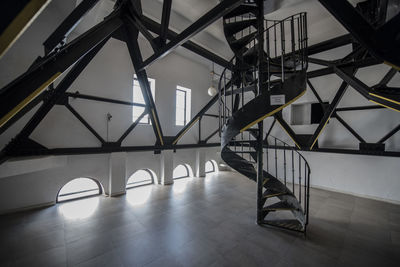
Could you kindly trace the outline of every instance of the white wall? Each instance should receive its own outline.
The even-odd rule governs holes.
[[[58,193],[62,186],[75,178],[86,177],[97,180],[102,186],[106,195],[112,194],[113,195],[124,193],[126,183],[131,175],[137,171],[143,169],[150,169],[156,174],[158,181],[161,176],[160,169],[160,154],[155,154],[152,151],[144,152],[115,153],[122,159],[117,165],[119,170],[121,163],[126,170],[124,175],[115,175],[114,167],[110,158],[113,154],[83,155],[59,156],[40,157],[9,161],[0,165],[0,214],[28,208],[50,205],[54,204]],[[172,154],[174,165],[170,167],[173,168],[180,164],[188,164],[195,171],[196,149],[182,149]],[[206,154],[206,161],[210,160],[221,161],[218,152],[220,148],[209,148]],[[110,184],[120,188],[109,189]]]

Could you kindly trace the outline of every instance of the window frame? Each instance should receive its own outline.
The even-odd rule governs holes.
[[[188,104],[189,102],[189,97],[191,98],[191,89],[181,86],[177,85],[175,93],[175,126],[186,126],[190,120],[191,114],[191,99],[190,100],[190,105]],[[183,124],[178,124],[177,117],[178,106],[177,105],[178,92],[183,92],[184,94],[184,111],[183,109],[184,117]]]
[[[126,190],[132,189],[135,188],[142,186],[144,186],[154,184],[154,176],[152,172],[150,170],[146,169],[142,169],[135,171],[128,179],[126,183]],[[136,173],[139,171],[143,171],[147,172],[150,176],[150,182],[146,183],[142,183],[148,180],[146,180],[138,181],[129,183],[130,178]]]
[[[56,203],[63,203],[65,202],[78,200],[88,198],[95,197],[103,194],[103,189],[101,184],[98,180],[88,177],[78,177],[69,181],[62,186],[58,191],[56,198]],[[82,190],[74,192],[62,194],[60,194],[61,190],[69,183],[77,179],[87,179],[91,180],[97,184],[98,189],[95,189]],[[92,191],[96,191],[98,190],[98,193],[79,197],[61,200],[59,200],[59,197],[75,195],[75,194],[79,194]]]
[[[132,89],[132,102],[138,104],[142,104],[146,105],[141,87],[138,79],[136,74],[134,74]],[[148,81],[150,86],[151,93],[153,98],[154,103],[155,101],[155,94],[156,80],[148,77]],[[151,120],[149,114],[147,114],[139,121],[138,125],[151,125]],[[135,102],[134,95],[135,97],[135,89],[138,89],[143,98],[143,103],[139,102]],[[140,117],[141,113],[136,116],[135,115],[135,109],[141,108],[143,107],[132,106],[132,122],[135,122],[138,117]],[[137,86],[134,84],[137,83]],[[144,106],[143,109],[145,109]]]

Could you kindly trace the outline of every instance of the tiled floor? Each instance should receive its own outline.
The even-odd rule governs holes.
[[[307,238],[295,233],[260,227],[255,224],[255,183],[236,173],[222,172],[216,175],[210,175],[203,179],[196,178],[177,180],[173,186],[152,185],[129,190],[127,195],[115,198],[98,197],[65,203],[43,209],[0,217],[0,266],[247,266],[400,266],[400,206],[322,190],[311,190],[311,212]]]

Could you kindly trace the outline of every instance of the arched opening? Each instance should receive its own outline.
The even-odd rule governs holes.
[[[217,164],[214,160],[210,160],[206,162],[205,167],[205,173],[213,173],[218,171]]]
[[[130,189],[136,187],[146,185],[153,184],[155,179],[155,173],[148,169],[141,169],[143,170],[139,170],[132,174],[129,178],[126,185],[126,189]]]
[[[188,164],[180,164],[174,169],[173,174],[173,179],[177,179],[188,178],[193,176],[193,172],[191,168]]]
[[[77,178],[70,181],[62,187],[59,191],[57,195],[57,202],[61,202],[75,199],[79,199],[88,197],[102,194],[102,188],[99,182],[93,179],[81,177],[82,178]]]

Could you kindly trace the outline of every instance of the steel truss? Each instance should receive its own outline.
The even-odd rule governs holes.
[[[203,116],[216,117],[216,115],[206,113],[218,100],[218,95],[214,97],[174,136],[164,136],[146,74],[146,67],[153,63],[179,46],[183,47],[225,68],[234,69],[229,61],[198,45],[190,40],[193,36],[240,4],[241,0],[224,0],[179,34],[168,28],[172,0],[164,0],[160,24],[143,15],[140,0],[117,0],[113,11],[105,20],[83,34],[70,43],[65,43],[65,39],[83,17],[98,1],[94,0],[83,0],[48,38],[44,43],[45,56],[37,58],[28,71],[0,90],[0,134],[30,110],[42,101],[40,107],[18,135],[0,152],[0,163],[12,157],[39,155],[52,155],[106,153],[122,151],[160,151],[166,149],[174,149],[219,146],[219,143],[206,143],[219,132],[219,127],[205,138],[201,139],[201,123]],[[348,34],[308,47],[309,62],[323,66],[323,68],[308,72],[309,86],[319,102],[323,103],[310,79],[335,73],[344,81],[329,106],[323,105],[325,114],[319,126],[312,136],[297,135],[285,121],[280,113],[275,115],[274,126],[276,121],[294,141],[298,149],[322,152],[400,156],[398,152],[333,149],[318,148],[316,144],[319,136],[330,118],[335,118],[353,135],[362,143],[365,143],[364,139],[342,119],[338,113],[350,110],[366,110],[384,108],[381,100],[371,94],[372,90],[378,88],[386,88],[397,71],[392,68],[375,87],[369,87],[354,76],[357,69],[383,63],[382,56],[367,52],[368,45],[359,45],[353,35]],[[145,110],[137,120],[131,124],[116,142],[107,142],[97,133],[69,103],[69,98],[75,98],[133,106],[139,104],[77,93],[66,93],[70,86],[100,50],[110,37],[125,41],[145,99]],[[61,148],[49,149],[28,138],[54,105],[64,105],[99,141],[102,146],[90,148]],[[122,141],[134,130],[141,118],[148,114],[157,140],[153,146],[121,146]],[[340,108],[336,108],[349,84],[371,101],[377,100],[378,105]],[[353,51],[345,57],[334,61],[322,60],[311,56],[316,54],[353,43]],[[197,144],[179,145],[179,140],[198,122],[199,124],[199,139]],[[139,32],[146,38],[154,50],[154,54],[143,60],[137,40]],[[380,139],[376,144],[382,144],[400,130],[400,124]],[[71,66],[73,66],[57,87],[53,87],[53,81]],[[385,106],[396,110],[399,106],[389,101]],[[381,29],[389,32],[389,26]],[[227,84],[224,89],[230,88],[231,84]],[[19,14],[14,12],[15,17]]]
[[[320,0],[332,13],[336,17],[346,26],[351,34],[340,36],[309,47],[308,51],[309,55],[308,62],[321,66],[321,68],[307,73],[309,87],[323,109],[324,113],[322,118],[315,132],[311,135],[297,135],[283,119],[281,114],[274,115],[276,120],[294,142],[299,150],[308,151],[353,154],[378,155],[400,157],[400,152],[390,151],[385,151],[384,142],[400,130],[400,125],[394,128],[381,138],[374,143],[369,143],[343,119],[339,113],[347,111],[362,110],[372,110],[386,108],[400,112],[400,104],[397,100],[396,96],[386,97],[387,92],[400,92],[400,88],[389,87],[388,84],[393,78],[398,71],[394,66],[387,73],[376,85],[369,87],[355,76],[357,70],[363,68],[389,62],[388,58],[392,58],[396,62],[396,56],[380,51],[376,51],[381,49],[381,44],[373,49],[370,48],[371,43],[370,36],[364,35],[378,34],[379,30],[364,32],[365,29],[359,29],[357,28],[370,27],[371,20],[378,29],[388,31],[389,29],[382,16],[385,17],[387,6],[381,6],[379,15],[374,12],[364,12],[371,16],[364,17],[357,13],[356,19],[360,24],[354,23],[353,17],[349,16],[342,17],[343,14],[339,12],[339,7],[343,8],[347,14],[351,14],[355,15],[355,9],[344,0],[336,1],[330,3],[330,1]],[[328,149],[324,148],[318,148],[318,139],[327,124],[331,118],[335,118],[343,126],[360,142],[358,150],[332,148]],[[315,78],[331,74],[335,74],[343,80],[334,97],[329,104],[324,103],[318,93],[311,80]],[[347,107],[337,108],[341,100],[349,85],[353,88],[368,100],[379,105]],[[342,58],[334,60],[327,60],[316,58],[315,54],[352,44],[352,52]],[[387,5],[387,1],[383,1],[373,0],[383,5]],[[391,25],[393,20],[398,19],[398,16],[389,21]],[[371,50],[375,50],[372,54]],[[275,123],[271,126],[274,127]]]
[[[0,133],[2,133],[21,117],[42,101],[41,106],[21,131],[1,152],[1,162],[11,157],[33,155],[44,155],[106,153],[120,151],[139,151],[190,148],[216,146],[220,145],[215,143],[207,143],[218,131],[212,133],[201,141],[201,128],[199,124],[199,140],[198,144],[178,145],[178,141],[209,109],[217,101],[216,96],[174,137],[164,136],[162,130],[157,111],[150,89],[145,68],[152,63],[181,45],[195,53],[225,67],[229,66],[229,62],[189,40],[193,36],[240,4],[241,0],[224,0],[181,33],[178,34],[168,29],[172,0],[164,1],[161,25],[143,16],[140,0],[117,1],[113,11],[105,20],[83,34],[70,43],[65,43],[65,39],[88,11],[96,4],[99,0],[83,0],[45,41],[44,46],[45,56],[37,58],[29,70],[5,87],[0,90]],[[126,42],[131,58],[145,101],[145,105],[124,101],[83,94],[66,92],[70,86],[90,62],[111,36]],[[84,148],[61,148],[49,149],[35,142],[29,138],[31,134],[54,105],[63,105],[97,138],[102,147]],[[144,106],[145,110],[128,128],[116,142],[107,142],[90,125],[69,103],[69,98],[78,98],[87,100],[134,106]],[[142,118],[149,114],[157,141],[154,146],[121,146],[122,141],[132,132]],[[143,61],[137,40],[139,32],[148,40],[154,51],[154,55]],[[74,66],[54,89],[53,82],[58,76],[72,65]],[[157,34],[156,39],[151,32]],[[14,11],[18,8],[11,7]]]

